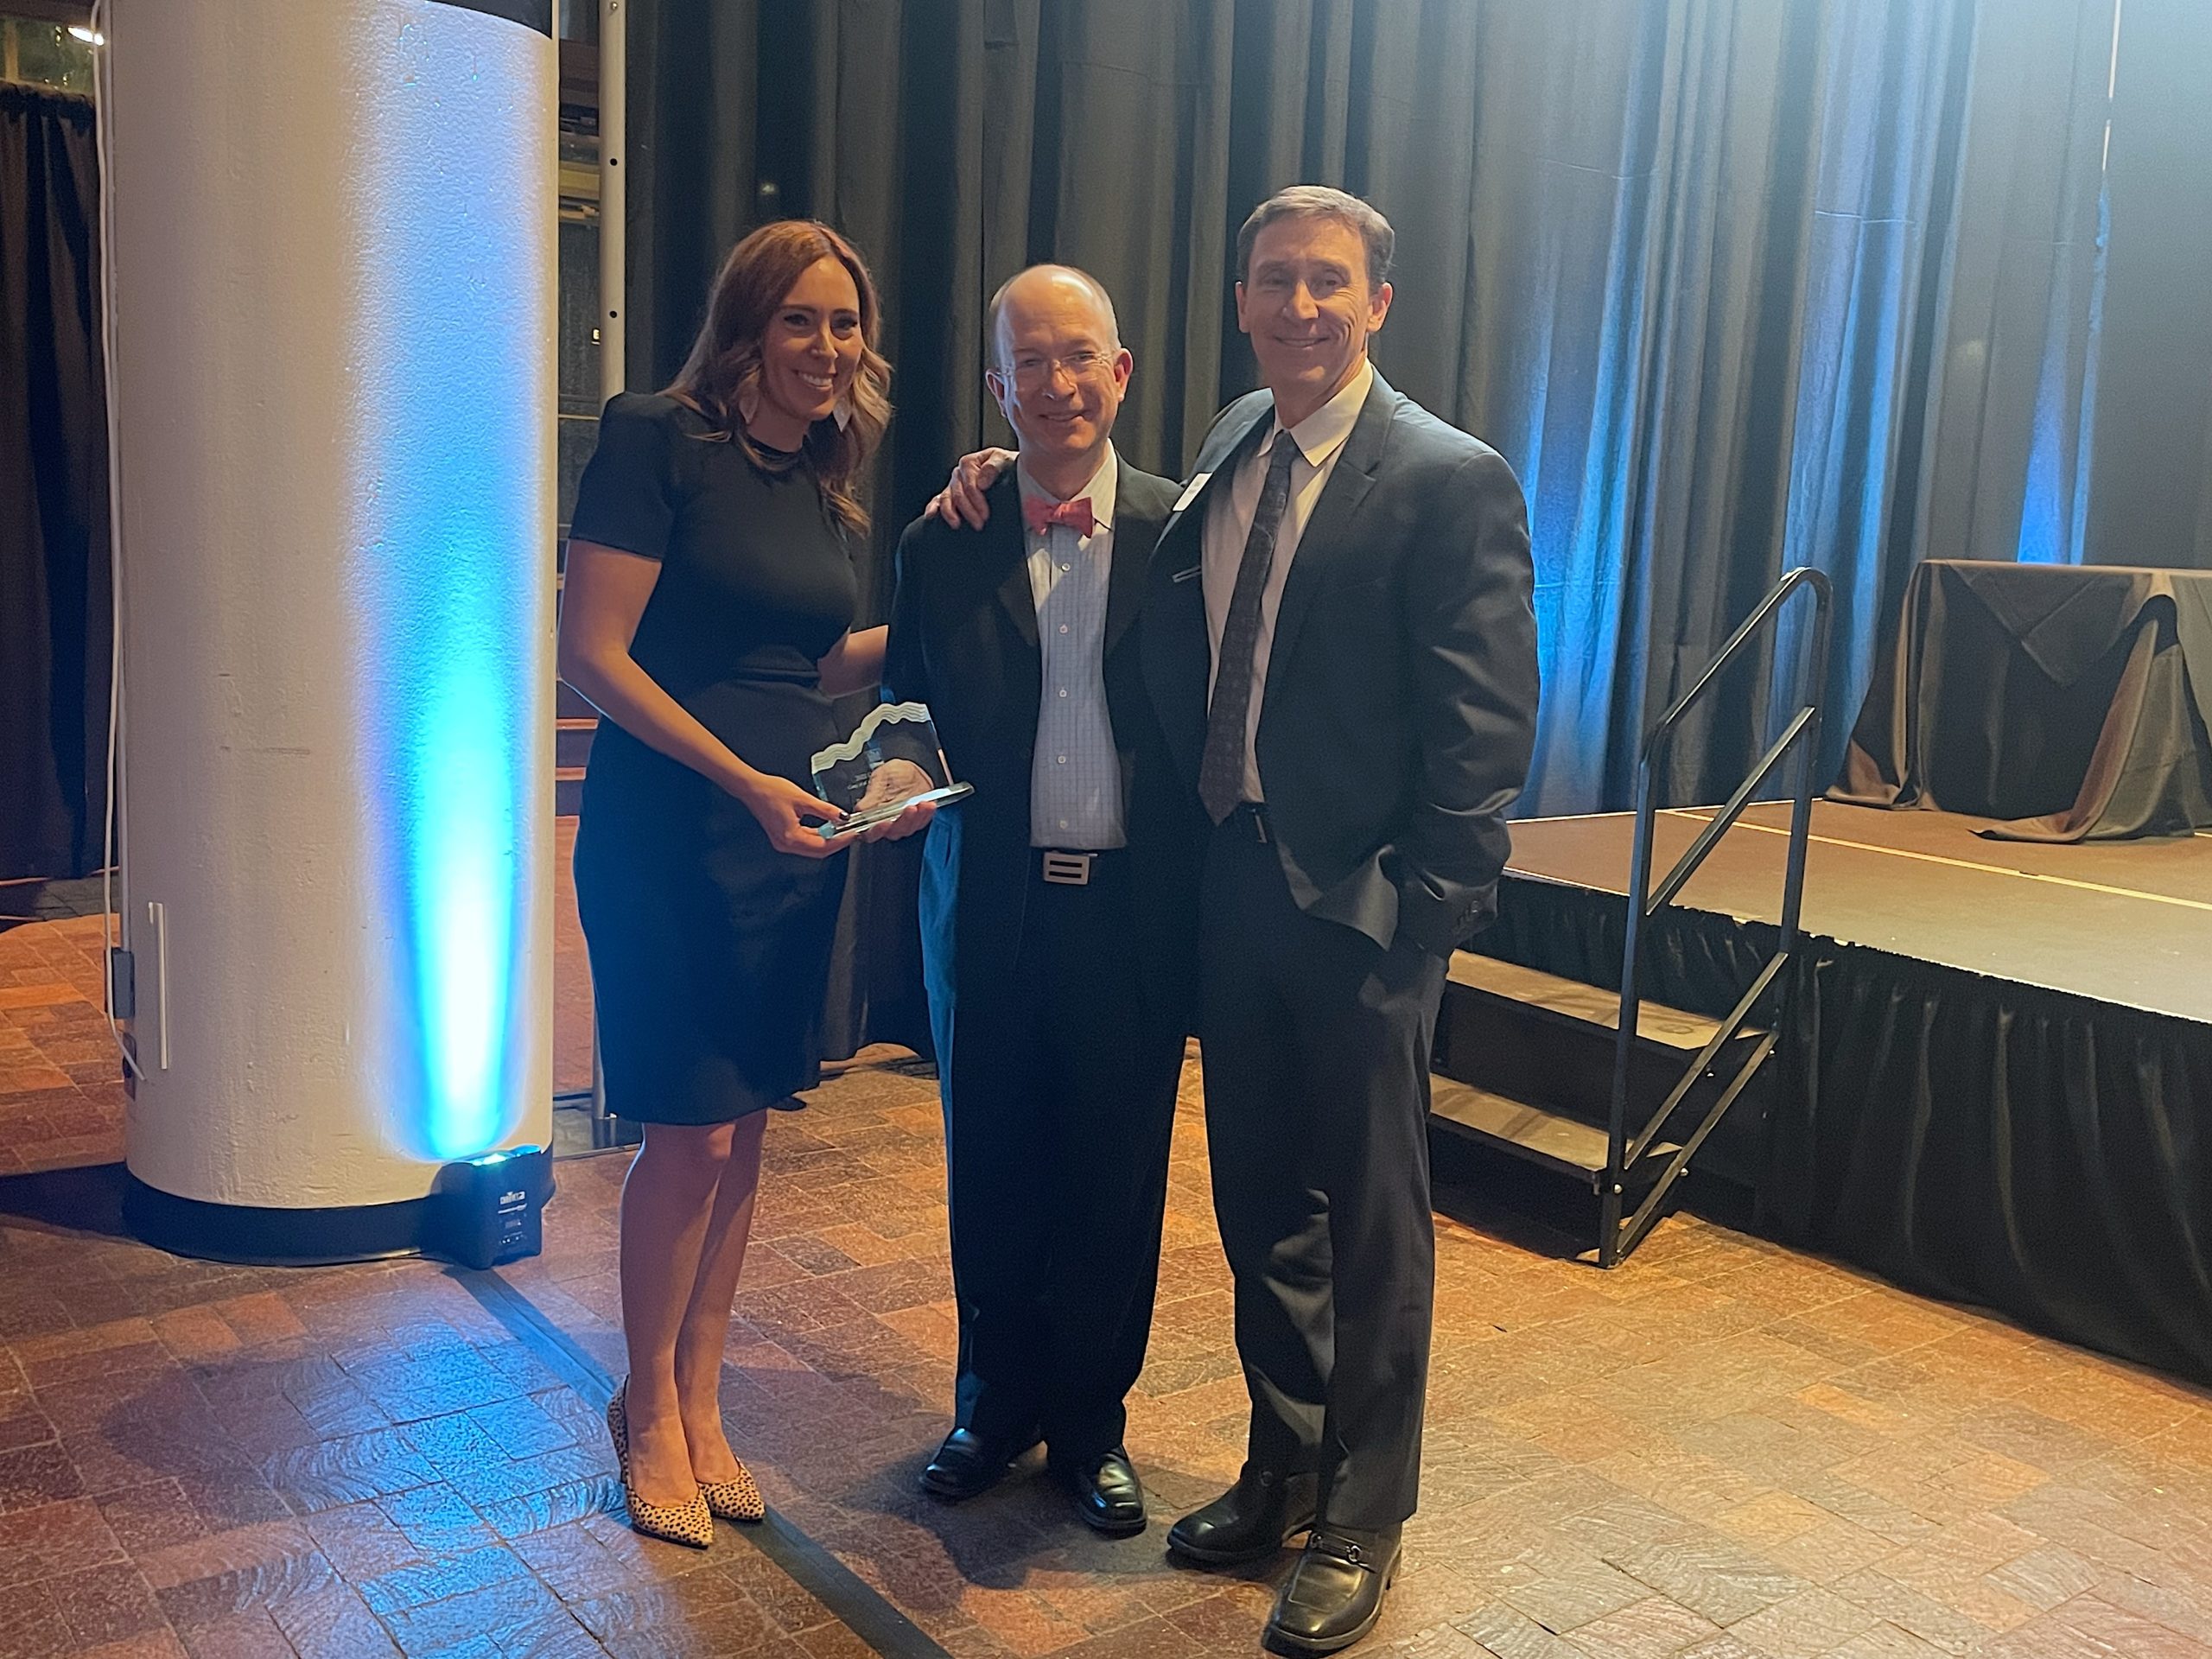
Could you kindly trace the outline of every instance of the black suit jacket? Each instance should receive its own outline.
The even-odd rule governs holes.
[[[1262,700],[1256,753],[1271,827],[1294,896],[1306,912],[1355,928],[1387,949],[1400,937],[1441,956],[1487,920],[1510,844],[1503,813],[1522,787],[1531,759],[1539,691],[1531,563],[1523,494],[1502,456],[1397,394],[1378,374],[1296,549],[1281,599]],[[1205,737],[1211,653],[1200,572],[1206,512],[1239,447],[1274,411],[1264,390],[1236,401],[1215,421],[1192,472],[1205,480],[1164,528],[1149,582],[1144,645],[1146,674],[1179,779],[1194,794]]]
[[[952,531],[926,514],[906,528],[899,547],[884,684],[887,697],[928,702],[954,777],[974,785],[975,795],[939,811],[927,835],[919,902],[925,966],[941,1065],[951,1057],[951,1014],[957,1006],[1007,993],[1032,880],[1031,780],[1043,671],[1017,480],[1011,470],[988,492],[989,521],[982,531]],[[1189,1030],[1195,996],[1195,896],[1203,817],[1173,776],[1142,678],[1140,620],[1151,554],[1174,496],[1174,484],[1119,463],[1102,675],[1123,781],[1126,834],[1139,896],[1135,945],[1143,951],[1148,1009],[1181,1033]]]

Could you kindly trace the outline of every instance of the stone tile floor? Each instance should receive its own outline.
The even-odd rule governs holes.
[[[544,1254],[486,1281],[418,1261],[278,1272],[179,1261],[124,1237],[116,1210],[123,1097],[98,1007],[97,921],[27,925],[0,935],[0,1659],[75,1656],[743,1656],[825,1659],[872,1650],[847,1623],[912,1621],[905,1651],[1139,1659],[1254,1652],[1276,1573],[1202,1575],[1164,1562],[1160,1531],[1109,1543],[1066,1518],[1035,1472],[957,1510],[920,1500],[912,1479],[943,1428],[953,1341],[933,1086],[881,1056],[826,1085],[806,1114],[779,1117],[727,1375],[729,1420],[780,1516],[775,1540],[730,1529],[704,1554],[639,1541],[625,1528],[598,1408],[617,1369],[613,1212],[620,1154],[563,1163]],[[1409,1529],[1408,1568],[1366,1654],[1438,1659],[1874,1659],[2212,1655],[2212,1395],[1684,1216],[1669,1221],[1629,1264],[1606,1275],[1563,1257],[1564,1241],[1459,1193],[1440,1226],[1440,1296],[1422,1512]],[[1195,1065],[1179,1128],[1160,1308],[1129,1436],[1163,1519],[1234,1475],[1243,1421],[1224,1271],[1210,1224]],[[578,1055],[573,921],[563,918],[563,1065]]]

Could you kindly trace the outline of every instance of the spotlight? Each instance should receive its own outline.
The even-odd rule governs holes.
[[[518,1147],[445,1166],[436,1183],[424,1243],[429,1253],[480,1269],[538,1252],[542,1248],[542,1211],[552,1189],[551,1159],[544,1147]]]
[[[72,37],[88,45],[97,48],[105,45],[105,35],[86,25],[69,25],[67,31]]]

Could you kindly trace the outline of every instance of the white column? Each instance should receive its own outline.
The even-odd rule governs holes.
[[[420,0],[112,0],[105,23],[127,800],[123,841],[137,996],[132,1031],[143,1072],[126,1123],[130,1171],[156,1193],[253,1212],[315,1255],[318,1213],[422,1201],[446,1162],[550,1139],[551,692],[556,376],[556,46],[545,31],[471,5]]]

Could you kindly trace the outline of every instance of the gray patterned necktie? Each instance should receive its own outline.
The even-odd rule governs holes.
[[[1279,526],[1289,498],[1292,461],[1300,451],[1286,430],[1278,432],[1243,554],[1221,639],[1199,774],[1200,799],[1215,823],[1223,822],[1237,806],[1243,791],[1255,653],[1262,626],[1262,601],[1268,580]]]

